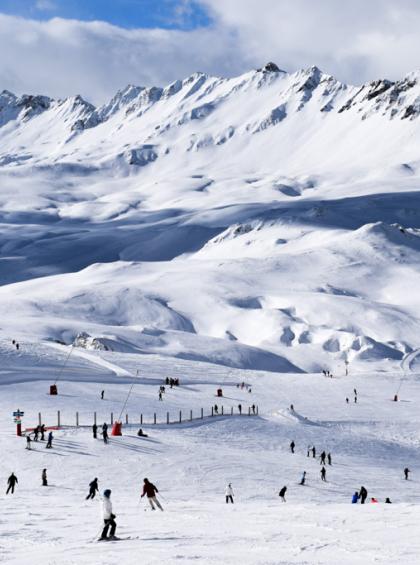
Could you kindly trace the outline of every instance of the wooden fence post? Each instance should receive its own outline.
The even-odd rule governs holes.
[[[204,412],[202,407],[201,409],[201,418],[202,420],[204,416]]]
[[[60,411],[57,411],[57,426],[59,429],[61,424]]]
[[[96,426],[97,422],[97,414],[98,413],[94,412],[94,423]]]
[[[140,424],[143,425],[143,414],[141,414],[140,417]]]
[[[113,424],[113,414],[111,411],[111,427]]]
[[[193,417],[193,412],[194,411],[190,410],[190,421],[192,421]]]
[[[167,414],[166,423],[169,424],[170,420],[169,412],[167,412]]]
[[[221,415],[224,415],[224,409],[222,404],[221,411]]]
[[[258,416],[258,404],[256,407],[256,413]]]
[[[41,413],[38,413],[38,422],[40,426],[42,424],[42,420]]]
[[[251,407],[248,407],[248,416],[252,415],[251,414]]]
[[[76,412],[76,427],[79,427],[79,414],[80,413]]]
[[[231,415],[233,415],[233,406],[231,406]]]
[[[182,423],[182,412],[180,409],[179,416],[179,423]]]
[[[156,413],[154,413],[154,424],[156,424]]]
[[[211,411],[211,415],[213,418],[214,413],[214,409],[212,405]]]
[[[126,425],[128,425],[129,421],[128,415],[126,412]]]

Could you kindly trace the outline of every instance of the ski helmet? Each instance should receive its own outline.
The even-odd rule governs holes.
[[[106,498],[109,498],[111,494],[111,490],[110,489],[106,489],[103,494]]]

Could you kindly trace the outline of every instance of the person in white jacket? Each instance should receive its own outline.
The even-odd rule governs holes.
[[[229,500],[232,504],[234,503],[233,498],[234,495],[231,483],[229,483],[226,487],[225,491],[226,503],[229,503]]]
[[[111,498],[111,490],[108,489],[103,492],[102,514],[104,522],[104,526],[100,540],[116,539],[115,533],[116,531],[116,524],[115,519],[116,517],[113,513]],[[108,532],[110,528],[110,534],[108,538]]]

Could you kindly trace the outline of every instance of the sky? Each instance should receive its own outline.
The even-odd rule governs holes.
[[[316,65],[344,82],[357,84],[378,78],[397,79],[420,67],[420,0],[353,0],[347,3],[336,0],[0,0],[0,90],[7,89],[17,93],[43,93],[57,98],[79,94],[95,104],[103,103],[128,84],[161,86],[199,71],[220,76],[233,76],[273,61],[281,68],[290,72]]]

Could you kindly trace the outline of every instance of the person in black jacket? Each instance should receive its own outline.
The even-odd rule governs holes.
[[[361,501],[361,504],[364,504],[366,499],[368,495],[368,491],[367,490],[363,485],[360,489],[359,493],[359,497]]]
[[[279,495],[284,503],[285,502],[286,502],[285,496],[287,489],[287,487],[285,486],[280,490]]]
[[[294,455],[295,443],[292,439],[292,442],[290,444],[290,449],[291,453],[293,453]]]
[[[86,500],[95,498],[96,492],[98,492],[98,478],[94,478],[94,479],[89,485],[89,493],[86,497]]]
[[[47,475],[47,469],[44,468],[42,472],[42,477],[41,475],[42,481],[42,486],[48,486]]]
[[[97,439],[97,432],[98,426],[95,424],[93,424],[92,427],[93,438],[96,439]]]
[[[7,482],[8,486],[6,493],[7,494],[9,494],[9,492],[14,493],[15,486],[18,482],[18,480],[15,474],[12,471],[12,473],[9,477]]]

